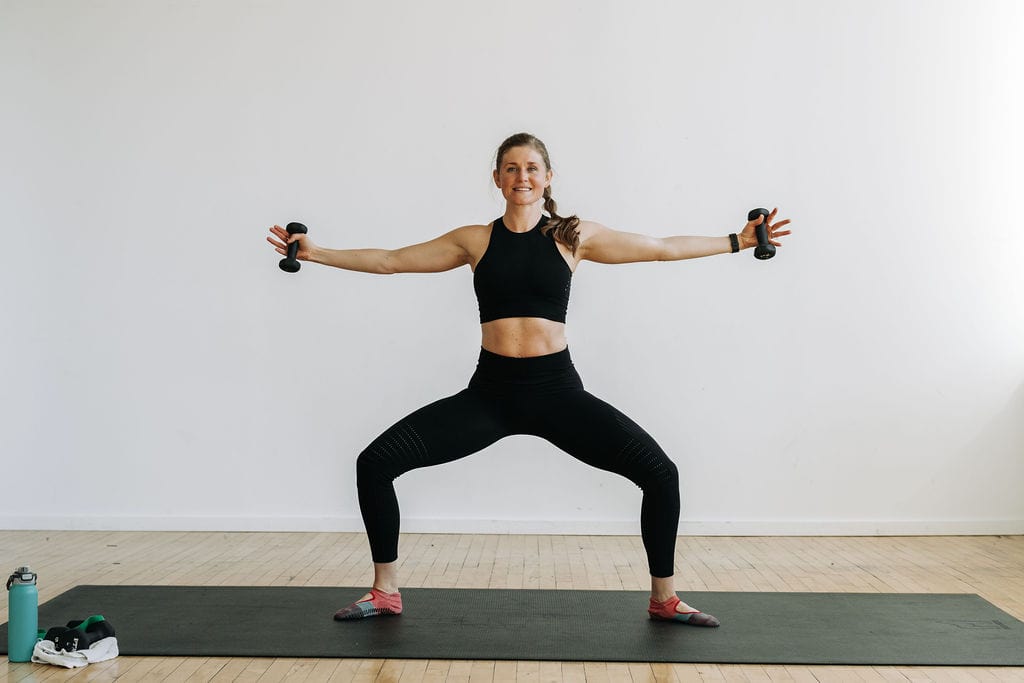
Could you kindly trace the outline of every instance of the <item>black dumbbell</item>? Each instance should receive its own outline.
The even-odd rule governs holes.
[[[290,273],[296,272],[300,269],[301,265],[296,257],[299,245],[298,240],[287,245],[287,256],[279,262],[279,267],[283,270]],[[295,222],[287,223],[286,230],[289,235],[300,234],[307,234],[308,231],[305,225]]]
[[[772,258],[776,252],[776,247],[769,242],[767,230],[769,211],[763,207],[751,210],[748,214],[748,221],[754,221],[760,216],[765,216],[762,221],[755,229],[758,245],[755,249],[754,255],[756,259],[765,260]]]

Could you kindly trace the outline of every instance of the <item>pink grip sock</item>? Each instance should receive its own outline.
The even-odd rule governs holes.
[[[676,607],[681,601],[676,595],[664,602],[658,602],[651,598],[648,611],[651,619],[677,621],[695,626],[718,627],[721,623],[716,617],[699,611],[683,612],[677,612]]]
[[[402,611],[402,602],[400,592],[386,593],[371,587],[371,599],[356,602],[337,611],[334,615],[334,620],[350,620],[385,615],[399,615]]]

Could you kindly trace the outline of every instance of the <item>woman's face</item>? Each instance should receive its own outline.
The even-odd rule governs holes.
[[[528,205],[543,199],[544,189],[550,185],[553,174],[546,166],[540,153],[528,146],[512,147],[505,152],[498,167],[493,174],[495,183],[509,204]]]

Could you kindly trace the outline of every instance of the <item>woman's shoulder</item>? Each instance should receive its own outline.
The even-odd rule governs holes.
[[[473,224],[461,226],[450,231],[447,236],[469,255],[474,262],[480,258],[489,244],[492,224]]]
[[[577,228],[579,237],[582,242],[592,236],[608,229],[607,227],[595,221],[581,218]]]
[[[471,224],[458,227],[452,230],[449,234],[453,236],[457,239],[468,240],[477,240],[489,236],[493,222],[485,224]]]

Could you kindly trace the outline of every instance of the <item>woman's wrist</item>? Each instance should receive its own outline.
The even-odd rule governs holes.
[[[322,264],[327,264],[326,257],[326,250],[320,247],[315,247],[310,250],[307,260],[310,262]]]

